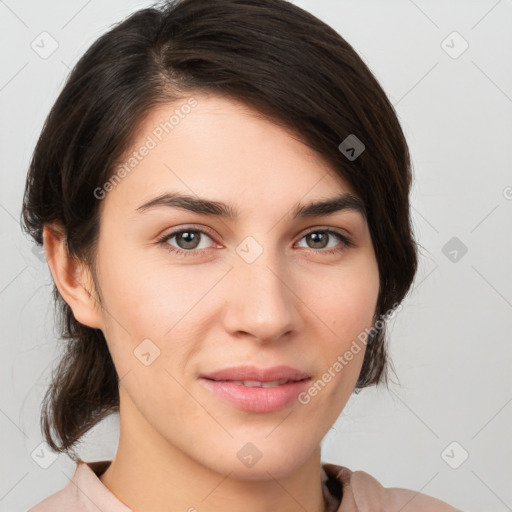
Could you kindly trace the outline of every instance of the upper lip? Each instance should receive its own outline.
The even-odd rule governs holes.
[[[268,368],[258,368],[254,366],[243,365],[241,366],[231,367],[205,374],[201,374],[200,377],[220,381],[248,381],[267,382],[283,380],[299,381],[310,377],[310,375],[293,367],[281,365]]]

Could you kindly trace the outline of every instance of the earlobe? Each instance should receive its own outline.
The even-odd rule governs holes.
[[[46,258],[54,281],[61,296],[70,307],[77,321],[89,327],[101,329],[103,325],[100,305],[95,297],[96,295],[90,270],[86,264],[71,257],[68,251],[64,230],[58,225],[45,225],[43,232],[43,241]]]

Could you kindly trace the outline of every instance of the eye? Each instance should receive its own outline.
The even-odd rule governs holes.
[[[305,234],[301,240],[305,239],[307,244],[311,244],[306,248],[321,251],[319,252],[330,254],[340,252],[355,244],[345,236],[337,231],[329,229],[324,229],[320,230],[318,228]],[[328,243],[334,239],[339,241],[333,245]]]
[[[159,238],[158,242],[171,252],[177,254],[184,256],[192,256],[200,254],[211,246],[207,240],[213,241],[212,237],[204,230],[193,228],[182,228],[171,233],[165,235]],[[340,232],[330,229],[321,229],[317,228],[303,235],[300,241],[305,240],[308,245],[306,248],[323,254],[332,254],[340,252],[350,247],[355,245],[352,241]],[[217,245],[218,249],[223,247]]]
[[[159,243],[161,243],[171,252],[186,256],[200,253],[208,248],[208,244],[204,247],[200,247],[205,238],[213,241],[209,234],[202,230],[190,228],[183,228],[179,230],[165,235],[159,239]],[[170,244],[170,242],[174,239],[177,247]]]

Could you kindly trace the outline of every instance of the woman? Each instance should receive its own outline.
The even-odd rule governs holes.
[[[354,391],[386,381],[385,320],[392,316],[408,291],[416,272],[417,256],[409,218],[410,163],[407,144],[391,104],[370,71],[347,42],[314,16],[283,0],[184,0],[137,12],[97,40],[76,65],[49,116],[36,147],[27,180],[23,211],[24,227],[45,249],[62,317],[62,336],[70,341],[43,404],[42,426],[48,445],[78,462],[74,478],[66,487],[32,508],[32,512],[82,511],[233,510],[329,511],[420,510],[451,511],[456,509],[432,497],[402,489],[385,489],[369,474],[320,461],[320,443]],[[120,413],[120,441],[114,460],[85,463],[73,450],[82,435],[114,411]]]

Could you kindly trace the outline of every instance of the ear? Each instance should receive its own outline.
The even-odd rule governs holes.
[[[64,300],[70,307],[76,320],[89,327],[101,329],[103,326],[102,309],[97,299],[94,284],[90,270],[85,263],[76,261],[69,255],[64,230],[59,226],[54,224],[43,227],[43,241],[46,258],[57,289]]]

